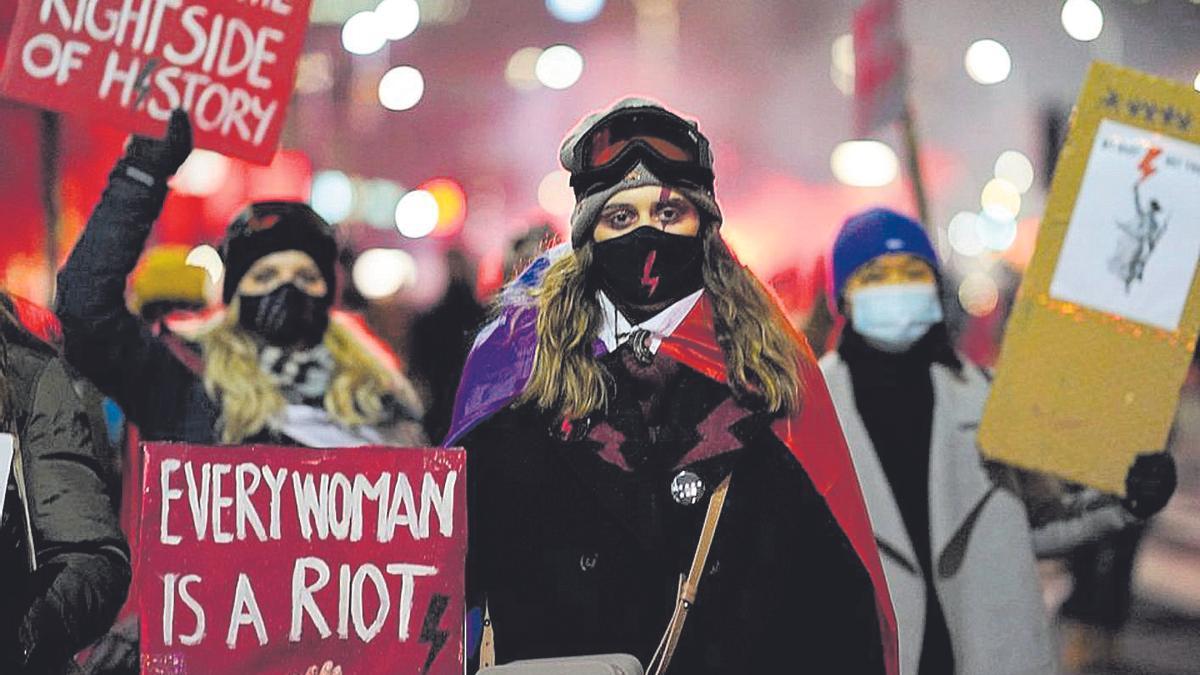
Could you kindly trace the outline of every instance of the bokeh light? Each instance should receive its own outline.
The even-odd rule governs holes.
[[[540,83],[536,74],[536,67],[543,50],[537,47],[525,47],[518,50],[510,57],[505,70],[505,77],[508,84],[518,90],[531,90],[539,87]]]
[[[1013,218],[997,218],[994,213],[984,212],[978,216],[976,223],[979,238],[986,248],[995,252],[1004,252],[1012,246],[1017,237],[1017,221]]]
[[[951,220],[948,226],[947,235],[951,247],[959,254],[970,257],[980,255],[985,249],[985,245],[980,235],[979,218],[976,213],[963,211],[956,214]]]
[[[420,23],[420,8],[416,0],[382,0],[373,12],[386,40],[396,41],[401,40],[409,36],[416,30]]]
[[[895,152],[886,144],[876,140],[854,140],[841,143],[831,153],[831,168],[835,177],[844,184],[859,187],[880,187],[890,183],[898,176],[899,164]]]
[[[349,18],[343,26],[341,37],[343,46],[348,52],[358,55],[369,55],[381,50],[388,41],[382,25],[373,11],[368,11],[357,12]]]
[[[574,193],[569,183],[571,175],[566,171],[561,169],[550,172],[540,181],[537,192],[538,203],[541,208],[551,214],[565,217],[572,213],[575,202]]]
[[[838,89],[845,95],[850,95],[854,94],[855,78],[855,60],[853,40],[852,34],[847,33],[841,35],[833,41],[831,49],[831,78]]]
[[[1102,9],[1092,0],[1066,0],[1061,11],[1061,22],[1068,35],[1077,40],[1085,42],[1095,40],[1102,32],[1104,19]]]
[[[198,267],[205,270],[210,280],[214,284],[219,282],[224,272],[224,265],[219,253],[212,245],[202,244],[192,249],[185,258],[185,263],[190,266]]]
[[[1200,72],[1198,72],[1196,77],[1194,81],[1194,89],[1199,92],[1200,92]]]
[[[967,50],[964,61],[968,75],[976,82],[986,85],[996,84],[1007,79],[1011,71],[1011,58],[1006,48],[997,41],[989,39],[975,41]]]
[[[313,179],[310,200],[311,207],[323,218],[328,222],[335,224],[346,220],[354,210],[355,200],[355,191],[352,182],[348,176],[340,171],[332,170],[318,172]]]
[[[550,14],[559,20],[570,23],[580,23],[589,21],[597,17],[604,8],[605,0],[546,0],[545,5]]]
[[[1020,192],[1013,184],[1003,178],[993,178],[983,187],[980,200],[981,206],[986,213],[999,220],[1013,220],[1020,214],[1021,200]]]
[[[436,178],[428,181],[419,186],[419,190],[427,192],[433,196],[438,208],[438,219],[434,230],[432,234],[437,237],[447,237],[456,233],[461,229],[467,213],[467,204],[466,193],[460,184],[451,178]]]
[[[400,233],[409,238],[418,239],[428,236],[436,229],[439,218],[438,204],[436,198],[428,192],[423,190],[413,190],[403,195],[398,202],[395,211],[395,220],[396,226]]]
[[[1018,151],[1009,150],[1000,154],[994,166],[994,173],[995,177],[1006,181],[1023,194],[1031,188],[1034,180],[1034,170],[1031,162],[1026,155]]]
[[[416,279],[416,263],[412,256],[404,250],[394,249],[372,248],[365,251],[355,260],[351,274],[355,287],[361,295],[369,300],[377,300],[389,297],[405,287],[415,285]]]
[[[538,80],[546,87],[558,90],[566,89],[575,84],[582,75],[584,64],[583,59],[579,52],[567,45],[561,44],[549,47],[539,55],[535,67],[535,73]]]
[[[369,225],[378,229],[391,228],[395,226],[395,209],[400,198],[404,193],[404,189],[392,181],[384,179],[372,179],[359,183],[356,187],[356,213]]]
[[[411,66],[398,66],[387,71],[380,80],[378,90],[379,101],[385,108],[395,111],[403,111],[413,108],[421,99],[424,92],[424,80],[420,71]]]
[[[987,274],[983,272],[972,272],[966,276],[960,284],[958,295],[960,303],[964,309],[973,316],[979,317],[988,315],[995,310],[999,300],[999,288],[995,281]]]
[[[209,150],[197,149],[192,152],[171,181],[171,188],[179,193],[192,196],[205,197],[215,194],[226,182],[230,169],[230,160],[223,155]]]

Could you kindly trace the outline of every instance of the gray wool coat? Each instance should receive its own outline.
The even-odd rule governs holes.
[[[975,437],[989,390],[989,379],[975,366],[965,365],[960,374],[938,363],[932,366],[934,402],[929,468],[929,507],[934,586],[947,621],[958,674],[1014,675],[1055,673],[1057,662],[1036,569],[1036,555],[1056,554],[1135,522],[1115,499],[1092,492],[1066,492],[1056,482],[983,461]],[[819,361],[852,455],[873,526],[898,622],[902,675],[917,674],[925,622],[925,583],[914,548],[880,462],[855,403],[849,368],[835,351]]]

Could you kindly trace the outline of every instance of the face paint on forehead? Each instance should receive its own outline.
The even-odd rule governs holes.
[[[670,188],[666,186],[662,186],[659,197],[658,202],[660,204],[664,204],[668,202],[672,192]]]

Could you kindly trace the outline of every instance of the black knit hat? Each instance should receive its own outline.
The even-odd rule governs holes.
[[[255,202],[243,210],[228,228],[221,249],[225,270],[223,286],[223,300],[227,305],[233,298],[240,280],[257,260],[272,253],[288,250],[299,250],[312,258],[323,275],[332,298],[336,290],[336,263],[338,250],[333,228],[310,207],[302,202],[285,201]]]

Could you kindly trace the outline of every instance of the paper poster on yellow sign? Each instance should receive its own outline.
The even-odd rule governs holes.
[[[984,455],[1018,466],[1041,471],[1123,495],[1125,473],[1138,453],[1164,449],[1200,327],[1200,282],[1196,275],[1200,252],[1200,93],[1187,86],[1107,64],[1092,65],[1074,111],[1070,131],[1057,166],[1034,252],[1013,308],[979,435]]]

